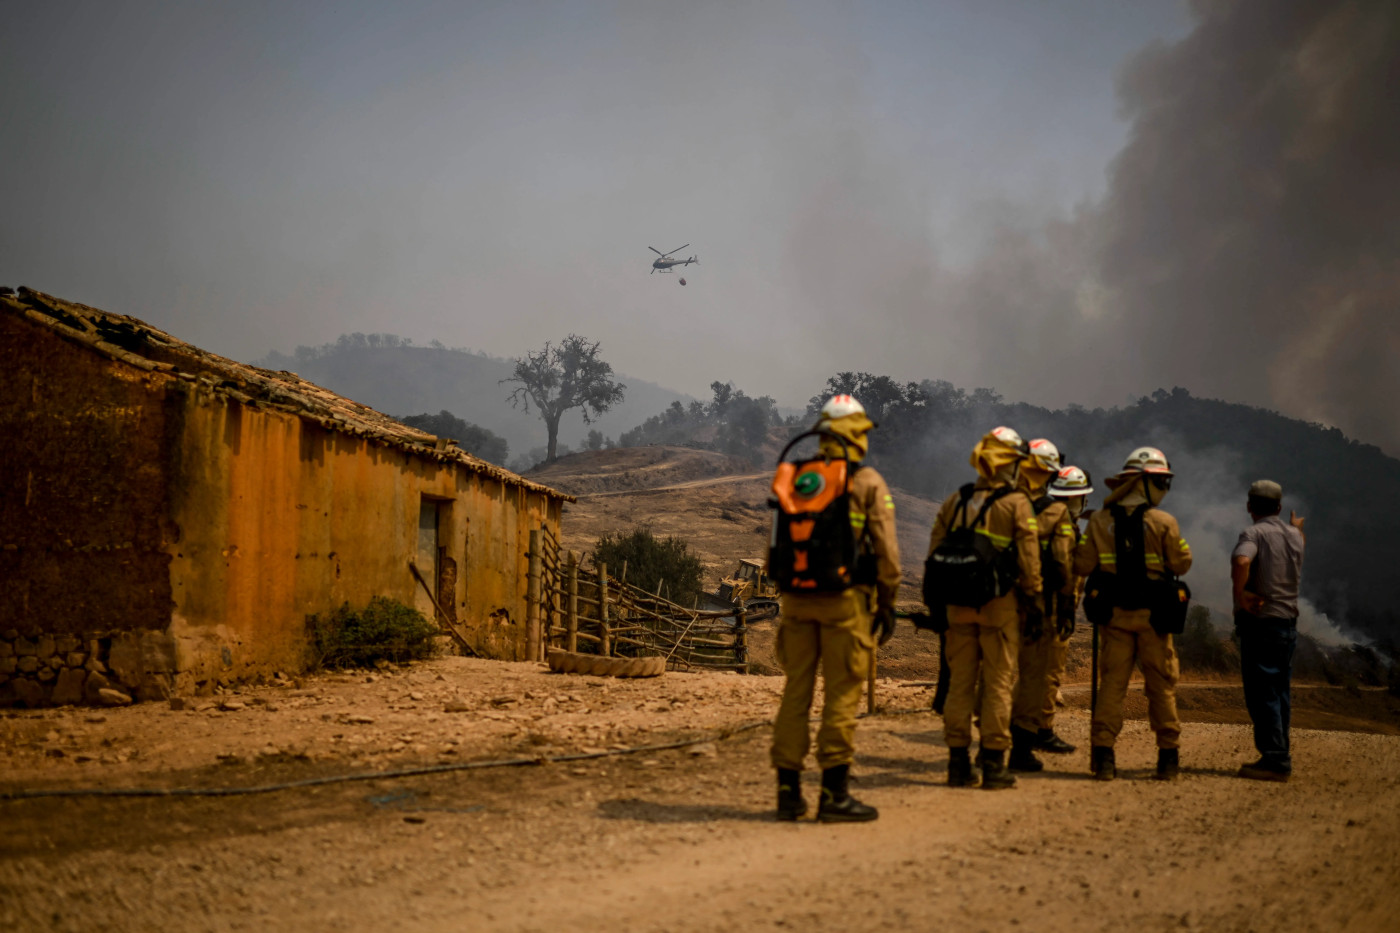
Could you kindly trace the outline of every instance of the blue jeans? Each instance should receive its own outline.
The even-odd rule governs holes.
[[[1254,726],[1254,739],[1263,766],[1283,772],[1291,772],[1289,733],[1291,704],[1290,687],[1293,657],[1297,639],[1296,618],[1262,618],[1237,610],[1234,617],[1240,646],[1242,676],[1246,705]]]

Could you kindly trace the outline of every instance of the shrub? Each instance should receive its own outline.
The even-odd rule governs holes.
[[[1174,640],[1182,668],[1200,672],[1225,673],[1239,670],[1238,651],[1232,642],[1217,629],[1212,621],[1210,608],[1196,604],[1189,610],[1184,631]]]
[[[419,611],[398,601],[381,596],[373,598],[364,610],[354,611],[347,603],[324,618],[315,614],[308,618],[312,647],[311,668],[369,666],[380,660],[392,662],[425,658],[432,655],[437,628]]]
[[[683,606],[691,606],[702,590],[704,568],[699,558],[690,552],[687,543],[678,537],[657,538],[648,527],[642,527],[625,534],[607,533],[598,539],[593,552],[593,560],[607,562],[611,576],[621,576],[625,562],[627,583],[653,594],[664,581],[663,597]]]

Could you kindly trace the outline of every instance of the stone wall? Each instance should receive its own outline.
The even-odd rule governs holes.
[[[31,629],[24,631],[10,629],[0,633],[0,705],[30,707],[88,704],[114,706],[132,703],[132,691],[113,676],[107,661],[110,657],[112,638],[92,633],[82,636],[66,634],[54,635]]]

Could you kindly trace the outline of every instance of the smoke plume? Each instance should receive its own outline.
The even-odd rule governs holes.
[[[1400,120],[1392,91],[1400,81],[1400,5],[1383,0],[1242,0],[1197,5],[1202,23],[1192,35],[1171,49],[1154,49],[1138,57],[1121,82],[1124,105],[1135,121],[1132,141],[1117,160],[1103,220],[1108,232],[1099,277],[1114,298],[1128,344],[1145,351],[1132,365],[1151,382],[1165,385],[1188,376],[1200,392],[1261,401],[1312,420],[1337,424],[1357,436],[1400,450],[1400,421],[1392,402],[1400,392],[1400,195]]]
[[[981,359],[1012,360],[994,384],[1012,398],[1121,402],[1126,395],[1174,385],[1333,425],[1394,455],[1400,452],[1400,365],[1400,119],[1393,92],[1400,83],[1400,4],[1382,0],[1198,0],[1195,31],[1176,44],[1152,46],[1132,59],[1120,77],[1121,105],[1132,126],[1130,140],[1113,162],[1105,199],[1036,234],[1007,232],[942,293],[955,319],[976,320]]]

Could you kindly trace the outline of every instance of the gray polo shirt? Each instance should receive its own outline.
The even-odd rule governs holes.
[[[1304,541],[1302,533],[1278,515],[1260,519],[1241,533],[1232,556],[1249,558],[1253,562],[1247,589],[1263,598],[1264,604],[1258,615],[1262,618],[1296,618],[1298,614],[1298,594],[1304,551]]]

